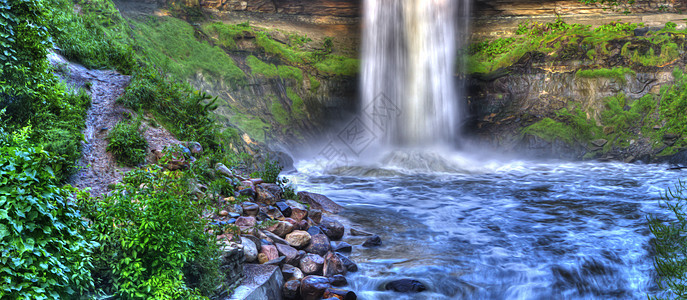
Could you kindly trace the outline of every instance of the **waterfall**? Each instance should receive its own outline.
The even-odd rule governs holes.
[[[373,135],[382,145],[415,146],[454,144],[459,133],[460,117],[460,103],[463,96],[463,88],[456,81],[457,50],[463,45],[468,29],[469,0],[365,0],[364,9],[361,78],[361,118]]]

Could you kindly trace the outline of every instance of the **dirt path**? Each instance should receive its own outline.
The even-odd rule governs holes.
[[[123,75],[111,70],[89,70],[80,65],[69,62],[59,55],[51,54],[49,58],[52,64],[63,70],[61,76],[73,89],[85,88],[91,92],[91,106],[87,112],[82,151],[82,157],[78,163],[80,170],[70,178],[70,183],[79,188],[85,188],[90,187],[92,196],[100,196],[108,191],[108,185],[119,182],[122,178],[124,173],[132,169],[117,165],[112,154],[106,151],[108,143],[106,139],[109,132],[126,114],[131,112],[115,102],[122,95],[131,80],[130,76]],[[142,127],[146,139],[149,145],[147,152],[150,154],[150,149],[161,149],[166,145],[181,143],[162,127],[150,126],[148,122],[152,117],[147,116],[144,120]],[[149,155],[147,163],[153,162],[153,156]]]

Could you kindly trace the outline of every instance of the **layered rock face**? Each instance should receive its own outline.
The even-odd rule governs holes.
[[[357,17],[360,13],[360,1],[346,0],[249,0],[201,0],[197,2],[201,7],[225,11],[239,11],[269,13],[280,13],[294,15],[328,16],[341,17]]]

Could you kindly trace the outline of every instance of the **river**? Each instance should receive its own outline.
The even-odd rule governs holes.
[[[666,165],[583,162],[488,161],[464,159],[458,154],[450,157],[421,155],[420,161],[407,153],[396,153],[382,164],[336,168],[324,172],[314,160],[297,162],[299,172],[290,176],[300,189],[323,193],[347,208],[339,216],[347,226],[379,234],[384,241],[381,247],[364,249],[361,245],[365,238],[346,235],[343,240],[355,246],[351,256],[359,265],[360,271],[348,274],[349,288],[357,293],[360,299],[643,299],[656,289],[647,221],[649,215],[667,216],[667,212],[659,206],[661,195],[667,188],[672,188],[683,175],[681,171],[670,171]],[[428,287],[428,291],[413,295],[404,295],[384,290],[385,283],[400,278],[418,279]]]

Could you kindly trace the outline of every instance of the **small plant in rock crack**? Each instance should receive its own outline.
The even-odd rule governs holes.
[[[106,149],[113,154],[117,163],[127,166],[134,166],[144,164],[146,159],[146,150],[148,145],[139,128],[141,124],[141,118],[130,121],[120,121],[110,132],[107,138],[109,143]]]

